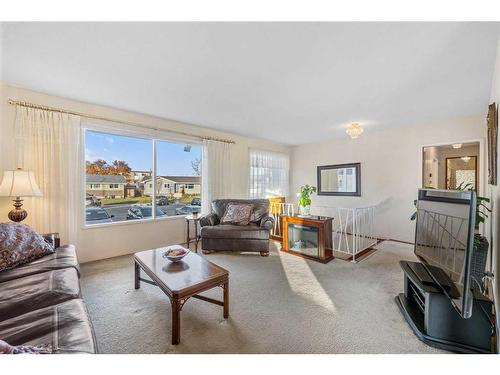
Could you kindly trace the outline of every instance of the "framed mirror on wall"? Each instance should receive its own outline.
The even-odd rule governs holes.
[[[466,142],[461,142],[431,146],[424,146],[422,150],[422,187],[427,188],[454,190],[460,187],[467,186],[467,189],[471,188],[479,193],[481,190],[481,146],[479,141],[470,141]]]
[[[318,195],[343,196],[361,196],[361,163],[350,163],[348,164],[343,164],[320,166],[317,167],[317,177]]]

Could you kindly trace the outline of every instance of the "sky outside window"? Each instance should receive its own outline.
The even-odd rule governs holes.
[[[121,160],[126,161],[132,170],[142,170],[149,171],[152,167],[152,140],[139,138],[103,133],[86,130],[85,155],[85,160],[92,162],[98,159],[104,159],[109,165],[115,160]],[[189,152],[184,151],[186,144],[174,143],[166,141],[157,141],[157,175],[166,175],[191,176],[196,174],[191,162],[201,159],[201,146],[192,144]]]

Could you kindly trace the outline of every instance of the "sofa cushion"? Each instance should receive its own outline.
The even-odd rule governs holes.
[[[222,251],[245,252],[269,252],[269,245],[268,240],[244,239],[230,239],[206,238],[202,238],[202,249],[212,251]]]
[[[261,220],[264,216],[268,216],[269,212],[269,200],[267,199],[257,199],[253,200],[254,207],[251,218],[250,217],[250,222],[255,223],[260,223]]]
[[[54,247],[47,243],[44,238],[31,228],[26,225],[18,223],[0,223],[0,271],[4,271],[32,261],[46,255],[51,254],[55,251]]]
[[[266,199],[217,199],[212,202],[212,210],[219,218],[223,217],[226,210],[228,204],[232,203],[243,204],[253,204],[253,209],[252,214],[250,218],[250,222],[255,223],[259,223],[262,217],[267,215],[269,211],[269,201]]]
[[[26,276],[49,271],[58,269],[71,268],[75,268],[79,276],[80,275],[78,261],[75,248],[73,245],[65,245],[56,249],[55,253],[43,257],[31,262],[6,271],[0,272],[0,283]]]
[[[245,226],[233,225],[221,224],[221,225],[201,227],[201,234],[202,238],[232,239],[244,239],[269,240],[269,231],[258,226],[254,224],[252,224]]]
[[[3,320],[45,307],[58,304],[71,299],[78,298],[80,294],[78,275],[74,268],[67,268],[65,269],[57,270],[36,274],[5,282],[1,284],[0,303],[0,320]]]
[[[82,300],[78,299],[74,299],[63,303],[34,311],[0,322],[0,337],[11,345],[29,345],[36,346],[41,345],[52,348],[52,353],[93,353],[97,352],[93,330],[85,307]]]
[[[221,219],[221,224],[231,224],[241,226],[247,226],[250,222],[250,217],[252,213],[253,209],[253,204],[229,203],[226,208],[224,215]]]
[[[52,354],[52,349],[49,345],[31,346],[13,346],[9,344],[2,340],[0,340],[0,354]]]

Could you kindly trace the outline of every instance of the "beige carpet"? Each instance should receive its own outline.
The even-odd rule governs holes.
[[[398,263],[399,259],[413,259],[412,246],[386,241],[378,245],[379,250],[357,265],[336,259],[326,265],[278,252],[275,242],[270,256],[266,258],[253,254],[214,253],[207,258],[230,271],[230,319],[223,320],[222,307],[191,298],[185,305],[181,314],[181,343],[176,346],[171,345],[170,306],[168,299],[157,287],[143,283],[140,290],[133,289],[133,264],[131,256],[124,256],[82,265],[82,289],[95,329],[100,352],[105,353],[436,353],[441,352],[422,343],[416,338],[400,313],[393,297],[403,289],[403,276]],[[205,294],[221,298],[221,289],[216,289]]]

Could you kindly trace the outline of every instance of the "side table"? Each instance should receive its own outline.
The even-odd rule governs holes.
[[[195,251],[197,254],[199,239],[200,241],[200,235],[197,233],[199,232],[198,228],[198,224],[201,217],[201,215],[195,215],[197,216],[189,215],[188,215],[184,218],[186,219],[187,227],[187,237],[186,242],[188,249],[191,241],[195,241]],[[190,224],[191,220],[193,223],[195,236],[192,239],[190,236]]]

